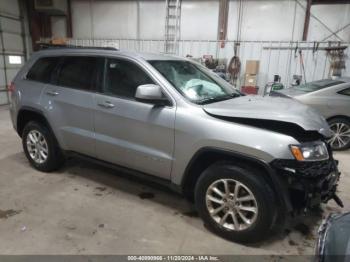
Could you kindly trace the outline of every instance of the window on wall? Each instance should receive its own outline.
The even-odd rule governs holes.
[[[350,96],[350,88],[348,88],[343,90],[342,90],[337,93],[344,95],[349,96]]]
[[[99,70],[99,66],[103,60],[103,58],[91,57],[65,57],[60,67],[58,76],[57,77],[57,85],[65,87],[69,87],[77,89],[88,90],[92,90],[95,88],[96,80]]]
[[[110,94],[127,98],[131,98],[134,99],[137,87],[144,84],[152,84],[154,83],[150,77],[139,67],[135,64],[131,62],[123,60],[115,59],[108,59],[107,63],[106,74],[106,79],[104,88],[103,93]]]
[[[26,78],[30,80],[35,81],[46,83],[50,83],[53,71],[56,67],[58,63],[60,58],[58,57],[46,57],[40,59],[34,63],[34,64],[29,71]]]
[[[8,55],[9,63],[10,64],[22,64],[22,58],[23,57],[19,56],[10,55],[9,57]]]

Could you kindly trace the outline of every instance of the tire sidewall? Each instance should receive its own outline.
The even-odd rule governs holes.
[[[334,118],[328,121],[329,126],[336,123],[342,123],[348,125],[350,128],[350,121],[346,119],[342,118]],[[350,141],[345,147],[339,148],[333,148],[332,146],[332,150],[335,151],[341,151],[346,150],[350,148]]]
[[[215,233],[225,238],[233,241],[246,243],[259,241],[265,237],[272,227],[276,214],[276,206],[273,193],[269,185],[261,177],[257,177],[262,174],[255,175],[253,172],[245,169],[228,164],[216,164],[204,171],[199,180],[196,186],[195,193],[195,201],[199,214],[205,222],[207,227]],[[253,194],[256,200],[258,208],[258,215],[253,225],[246,229],[241,231],[237,231],[229,230],[220,225],[212,219],[207,208],[205,198],[208,187],[215,181],[225,178],[237,180],[249,188]]]
[[[37,169],[41,171],[47,172],[50,171],[55,164],[55,154],[56,148],[54,139],[47,127],[43,126],[36,122],[29,122],[25,127],[22,134],[22,143],[25,154],[31,165]],[[40,132],[44,137],[46,141],[48,148],[48,156],[46,160],[42,163],[38,163],[33,160],[30,155],[27,148],[27,137],[30,131],[33,131],[31,130],[36,130]]]

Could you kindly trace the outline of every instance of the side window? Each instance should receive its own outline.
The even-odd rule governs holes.
[[[27,74],[26,79],[46,83],[50,83],[51,79],[52,73],[60,59],[59,57],[46,57],[44,58],[40,58],[40,59],[36,61]]]
[[[143,71],[140,67],[133,63],[128,61],[116,59],[109,59],[107,60],[105,85],[103,91],[104,93],[134,99],[137,87],[144,84],[152,84],[154,83],[147,73]]]
[[[92,90],[95,88],[97,73],[98,75],[99,66],[104,58],[90,57],[81,57],[78,56],[74,57],[64,57],[62,64],[61,64],[57,78],[57,85],[65,87],[69,87],[77,89],[88,90]]]
[[[350,96],[350,88],[349,88],[342,90],[338,92],[340,94]]]

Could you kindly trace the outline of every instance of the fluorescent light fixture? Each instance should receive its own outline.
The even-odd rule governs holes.
[[[11,55],[9,57],[9,63],[12,64],[22,64],[22,60],[21,56],[17,56]]]

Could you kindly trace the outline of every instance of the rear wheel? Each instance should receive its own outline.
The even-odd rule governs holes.
[[[349,148],[350,146],[350,122],[348,119],[342,118],[334,118],[329,121],[329,125],[331,129],[334,133],[334,136],[329,140],[330,146],[331,146],[333,150],[344,150]]]
[[[233,241],[246,243],[259,241],[266,237],[271,228],[276,217],[276,206],[273,193],[270,187],[261,176],[262,174],[226,163],[218,163],[211,166],[203,172],[197,183],[195,191],[195,203],[201,217],[209,229],[220,236]]]
[[[63,165],[64,159],[63,155],[57,143],[55,138],[48,128],[44,125],[33,121],[27,124],[24,128],[22,136],[22,142],[24,151],[27,158],[33,167],[41,171],[48,172],[53,171],[57,169]]]

